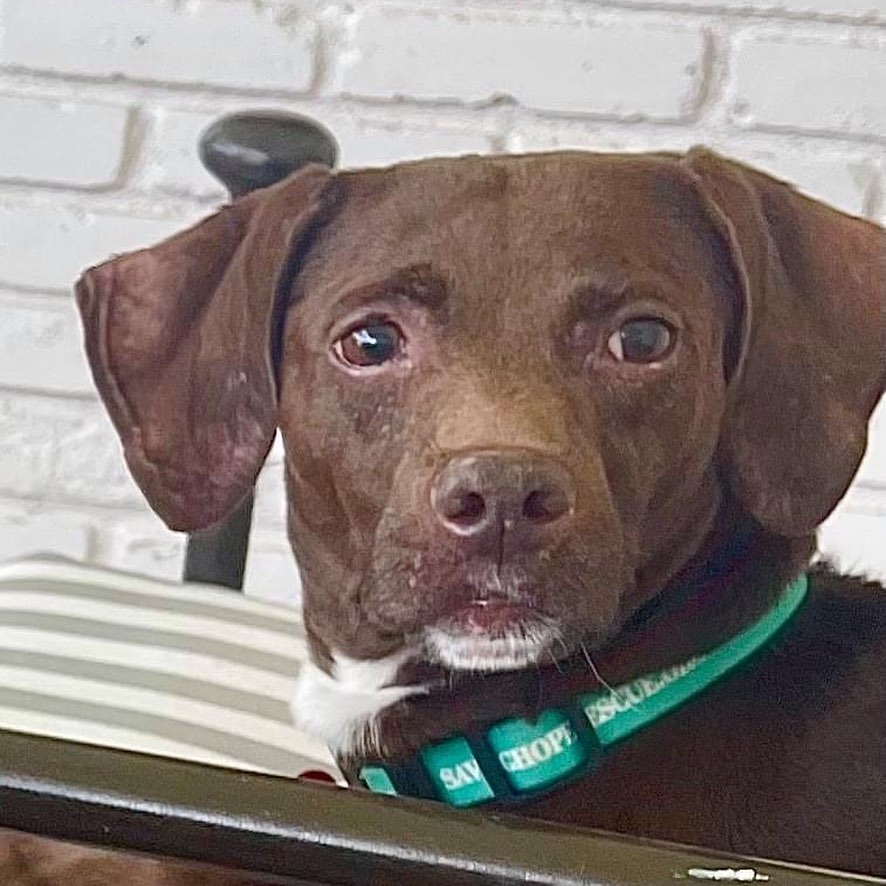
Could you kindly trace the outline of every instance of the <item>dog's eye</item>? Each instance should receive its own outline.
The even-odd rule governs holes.
[[[628,321],[610,337],[606,345],[610,353],[618,362],[641,363],[652,363],[665,357],[671,348],[674,336],[673,331],[669,325],[660,320],[649,318]]]
[[[340,360],[348,365],[359,367],[377,366],[394,359],[403,352],[404,338],[399,328],[394,323],[380,322],[356,327],[336,342],[335,351]]]

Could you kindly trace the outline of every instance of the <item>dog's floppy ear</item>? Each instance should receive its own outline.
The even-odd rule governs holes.
[[[274,186],[246,196],[193,227],[156,246],[120,256],[87,271],[75,287],[85,330],[86,350],[98,388],[122,441],[128,466],[154,510],[174,529],[190,531],[211,525],[226,516],[250,490],[274,437],[276,425],[276,383],[271,351],[276,329],[281,276],[288,277],[288,262],[318,211],[330,173],[322,166],[309,167]]]
[[[684,160],[722,224],[733,264],[746,287],[741,365],[733,381],[722,437],[726,468],[732,488],[749,512],[768,529],[788,537],[811,534],[842,497],[856,472],[866,445],[868,420],[886,384],[886,237],[879,226],[844,214],[797,193],[789,185],[699,148],[692,150]]]

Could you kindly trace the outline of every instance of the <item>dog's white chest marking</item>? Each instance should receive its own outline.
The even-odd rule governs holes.
[[[390,685],[401,667],[412,655],[409,649],[379,660],[357,660],[341,654],[334,654],[331,673],[327,673],[311,662],[305,664],[300,672],[292,705],[292,712],[297,726],[325,741],[333,753],[379,753],[378,716],[384,709],[406,697],[428,691],[425,686],[418,684],[402,686]]]

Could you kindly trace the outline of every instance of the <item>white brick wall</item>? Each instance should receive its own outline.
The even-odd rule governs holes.
[[[271,6],[253,2],[161,2],[142,0],[5,0],[3,58],[8,65],[29,70],[98,78],[123,77],[137,80],[219,86],[240,89],[261,89],[300,92],[309,87],[314,67],[313,46],[316,24],[292,5]]]
[[[782,34],[741,40],[737,46],[734,91],[731,113],[736,122],[752,128],[882,137],[886,112],[886,60],[883,41],[851,39],[836,42],[813,31],[813,35],[799,34],[792,39]]]
[[[704,39],[700,24],[675,22],[647,16],[624,16],[622,20],[598,20],[572,17],[479,15],[454,17],[381,8],[369,8],[356,24],[353,49],[344,64],[341,86],[343,93],[380,99],[410,98],[420,100],[477,103],[505,97],[527,108],[556,113],[583,115],[596,114],[630,119],[640,115],[655,120],[683,120],[694,112],[703,76]]]
[[[123,467],[116,441],[92,391],[69,287],[81,268],[116,252],[155,241],[207,212],[223,193],[196,161],[198,133],[218,115],[237,108],[279,107],[319,118],[339,138],[345,166],[377,165],[424,155],[576,147],[631,150],[709,145],[795,181],[808,192],[855,213],[886,220],[886,0],[340,0],[0,0],[0,558],[44,550],[172,578],[180,573],[183,542],[148,512]],[[886,408],[873,428],[871,451],[854,487],[823,532],[824,546],[847,566],[886,574]],[[273,456],[260,481],[247,583],[250,591],[273,599],[296,600],[299,584],[286,550],[279,456]]]
[[[124,106],[5,95],[0,95],[0,132],[7,134],[0,142],[0,168],[3,178],[29,182],[40,182],[84,188],[106,187],[113,184],[120,171],[129,110]],[[27,138],[15,138],[16,133],[27,134]]]

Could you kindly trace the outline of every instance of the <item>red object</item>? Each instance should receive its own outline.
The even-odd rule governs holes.
[[[298,779],[332,784],[336,784],[335,778],[327,772],[320,770],[307,770],[299,775]]]

